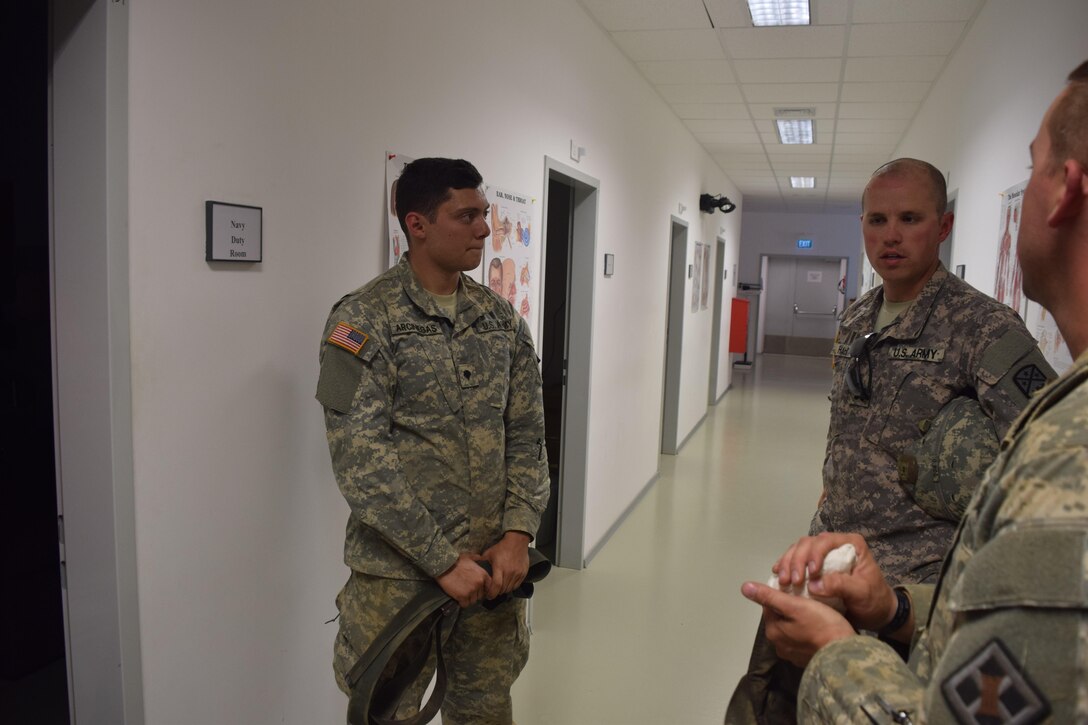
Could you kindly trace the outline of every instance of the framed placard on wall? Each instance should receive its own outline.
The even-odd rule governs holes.
[[[257,263],[262,262],[262,208],[215,201],[206,201],[206,261],[219,261]]]

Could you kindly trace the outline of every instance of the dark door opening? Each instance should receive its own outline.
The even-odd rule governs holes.
[[[556,179],[549,179],[547,218],[546,227],[547,231],[544,280],[543,329],[540,351],[542,368],[545,438],[548,456],[551,486],[551,496],[537,535],[536,546],[554,562],[557,557],[557,540],[565,391],[567,367],[567,323],[573,212],[573,188]]]
[[[0,441],[6,493],[0,521],[0,548],[3,552],[4,596],[0,600],[0,712],[6,722],[69,723],[54,443],[49,227],[48,131],[49,3],[4,3],[0,16],[0,65],[8,100],[0,123],[6,151],[0,158],[0,301],[3,353],[0,357],[0,415],[6,426]]]

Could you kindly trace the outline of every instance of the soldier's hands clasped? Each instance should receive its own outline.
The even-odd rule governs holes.
[[[487,592],[492,580],[485,570],[476,563],[477,556],[462,552],[453,566],[436,579],[440,587],[463,608],[468,607],[486,598]]]
[[[486,597],[492,599],[515,590],[524,580],[529,567],[528,545],[531,540],[528,534],[508,530],[500,541],[483,552],[482,557],[491,564],[492,574]]]

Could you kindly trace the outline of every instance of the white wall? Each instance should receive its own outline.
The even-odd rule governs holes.
[[[950,172],[950,191],[958,189],[955,245],[951,265],[966,264],[966,280],[985,293],[993,294],[1000,229],[1000,192],[1029,178],[1028,144],[1032,141],[1048,104],[1061,89],[1069,72],[1088,57],[1085,30],[1088,26],[1088,4],[1082,0],[1042,0],[1031,4],[1009,0],[989,0],[938,80],[895,155],[923,158]]]
[[[762,255],[783,255],[820,258],[848,258],[846,299],[857,297],[860,263],[863,256],[859,216],[860,202],[859,211],[853,214],[822,214],[747,212],[744,218],[739,275],[742,282],[758,282],[760,274],[760,259]],[[812,239],[812,249],[797,249],[797,239]]]
[[[383,268],[384,153],[461,156],[475,161],[489,183],[542,198],[544,155],[568,163],[571,137],[588,149],[578,169],[601,181],[597,250],[616,254],[616,276],[597,279],[595,304],[585,548],[593,548],[658,469],[670,213],[686,205],[690,243],[740,239],[741,214],[700,216],[697,196],[705,191],[741,196],[624,57],[573,0],[423,2],[145,0],[130,5],[130,259],[135,506],[145,707],[149,723],[336,722],[346,705],[331,677],[333,597],[348,574],[340,555],[347,510],[335,487],[315,393],[319,336],[330,305]],[[203,202],[210,199],[264,207],[264,263],[246,267],[205,264]],[[708,395],[710,310],[686,319],[681,436],[702,416]],[[727,245],[727,270],[736,262],[736,242]]]

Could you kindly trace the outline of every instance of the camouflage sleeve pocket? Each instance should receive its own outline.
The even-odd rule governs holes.
[[[1035,392],[1057,376],[1055,372],[1044,358],[1035,341],[1025,330],[1013,329],[1007,332],[996,342],[988,348],[980,363],[978,375],[981,380],[994,387],[1005,391],[1013,399],[1026,400]]]
[[[1083,564],[1088,530],[1055,526],[1022,527],[1002,533],[982,547],[968,562],[950,597],[950,607],[957,612],[983,611],[1011,607],[1040,607],[1070,609],[1082,609],[1088,606],[1088,593],[1084,588]]]
[[[322,358],[316,398],[324,407],[344,414],[351,410],[363,373],[363,364],[361,360],[347,351],[329,344]]]

